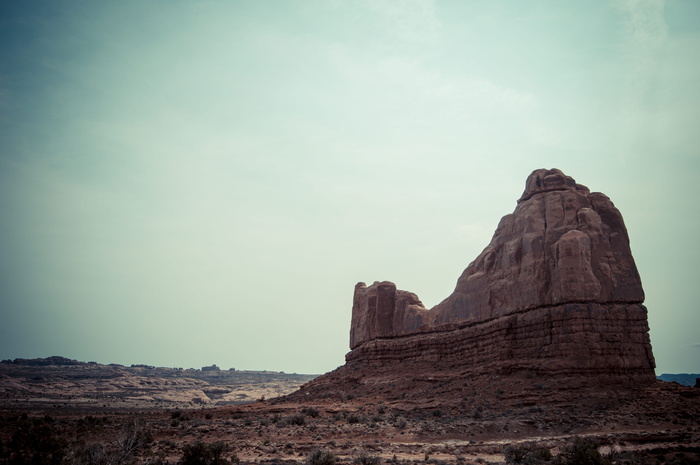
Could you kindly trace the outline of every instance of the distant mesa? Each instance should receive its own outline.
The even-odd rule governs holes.
[[[683,373],[673,374],[663,373],[665,374],[658,375],[657,379],[667,382],[674,382],[683,385],[693,387],[700,387],[698,384],[698,380],[700,380],[700,374],[694,373]]]
[[[333,380],[341,381],[359,368],[366,374],[378,369],[391,378],[390,370],[451,370],[476,376],[525,372],[571,379],[571,385],[591,383],[636,385],[653,383],[655,363],[651,348],[643,288],[630,248],[628,234],[621,214],[606,195],[592,192],[558,169],[538,169],[531,173],[514,212],[501,218],[491,241],[461,275],[452,294],[432,308],[426,309],[416,294],[398,289],[391,281],[377,281],[370,285],[359,283],[355,286],[350,333],[350,347],[345,366],[312,382],[309,389]]]
[[[52,356],[45,358],[37,358],[31,359],[17,358],[13,360],[7,359],[2,361],[1,363],[27,366],[73,366],[80,365],[95,364],[95,362],[84,362],[75,360],[60,356]]]

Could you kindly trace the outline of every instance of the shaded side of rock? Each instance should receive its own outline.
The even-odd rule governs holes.
[[[353,298],[352,317],[350,339],[350,347],[354,348],[364,342],[378,338],[395,336],[416,331],[422,325],[426,310],[422,303],[415,294],[397,289],[395,284],[387,281],[375,282],[369,286],[361,282],[356,285]]]

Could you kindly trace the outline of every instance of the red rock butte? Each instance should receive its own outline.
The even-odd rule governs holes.
[[[397,289],[391,281],[355,285],[347,365],[383,366],[422,362],[467,368],[474,373],[511,373],[522,370],[589,380],[599,384],[644,384],[654,382],[654,361],[648,331],[647,313],[640,277],[630,250],[628,235],[621,214],[606,195],[590,191],[557,169],[537,169],[527,179],[525,189],[513,213],[502,218],[490,243],[459,277],[454,292],[433,308],[427,310],[415,294]]]

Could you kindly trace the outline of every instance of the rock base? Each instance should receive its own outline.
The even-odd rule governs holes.
[[[540,308],[509,315],[482,322],[463,325],[445,325],[409,335],[376,339],[363,343],[346,355],[348,367],[358,364],[396,367],[414,362],[428,362],[460,371],[467,369],[475,374],[505,374],[522,371],[591,380],[598,384],[631,384],[650,383],[654,381],[654,362],[649,339],[646,308],[640,304],[571,303],[562,305]]]

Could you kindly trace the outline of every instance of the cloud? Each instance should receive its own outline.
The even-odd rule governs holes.
[[[475,77],[450,74],[426,66],[419,60],[398,56],[369,56],[365,53],[345,47],[334,47],[329,52],[329,58],[338,73],[346,78],[359,93],[358,97],[380,95],[382,104],[390,103],[402,107],[407,107],[421,113],[432,106],[436,106],[441,116],[451,119],[462,118],[481,120],[485,113],[510,114],[528,114],[537,108],[539,102],[536,96],[528,92],[502,85],[491,80]]]
[[[375,12],[387,19],[390,28],[398,37],[409,42],[426,43],[433,43],[439,41],[441,24],[436,13],[435,2],[431,0],[367,0],[365,3],[370,10]]]
[[[458,236],[462,237],[471,238],[486,239],[483,245],[486,245],[488,241],[489,236],[493,233],[493,227],[484,225],[483,223],[472,223],[460,225],[454,228],[454,233]]]
[[[635,105],[650,91],[660,55],[667,36],[667,27],[664,15],[665,0],[623,0],[616,3],[627,16],[625,23],[625,44],[628,63],[627,84],[625,88],[627,104]]]

